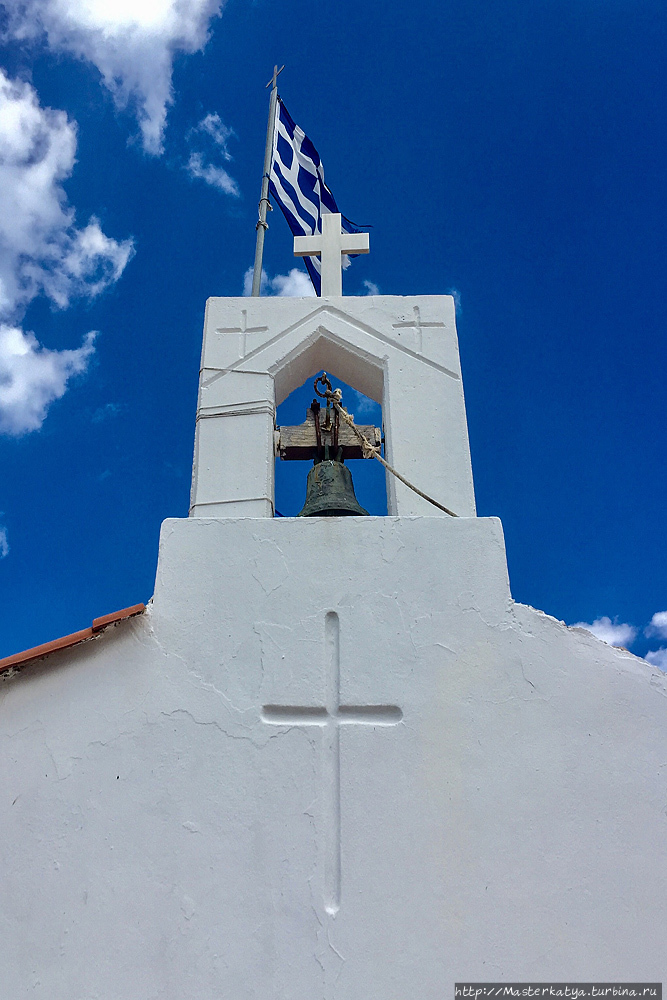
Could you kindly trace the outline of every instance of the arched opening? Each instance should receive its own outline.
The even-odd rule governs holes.
[[[277,456],[275,472],[275,502],[276,516],[296,517],[305,502],[307,475],[313,464],[312,458],[301,460],[284,460]],[[381,464],[373,459],[350,459],[345,462],[352,474],[357,501],[372,515],[381,516],[387,515],[387,503],[385,471]],[[336,377],[335,371],[327,371],[334,386],[343,391],[342,404],[354,416],[356,425],[372,425],[382,428],[382,408],[378,402]],[[278,427],[299,425],[303,423],[314,396],[313,382],[322,369],[318,368],[285,398],[278,406],[276,420]]]
[[[384,437],[383,408],[385,379],[382,359],[346,341],[326,325],[317,326],[292,352],[285,355],[269,369],[273,376],[277,409],[276,422],[278,426],[293,426],[303,424],[314,396],[313,381],[323,370],[327,372],[334,386],[342,389],[343,404],[354,417],[357,424],[373,425],[380,428]],[[312,467],[314,460],[290,461],[277,458],[275,473],[275,506],[278,516],[296,516],[304,505],[308,472]],[[352,459],[345,462],[352,474],[357,501],[373,516],[387,515],[387,491],[385,470],[375,459]]]
[[[280,406],[290,394],[302,386],[308,381],[312,382],[322,370],[332,373],[342,382],[381,406],[383,402],[384,373],[381,359],[347,342],[323,326],[319,326],[292,351],[268,368],[274,378],[276,406]]]

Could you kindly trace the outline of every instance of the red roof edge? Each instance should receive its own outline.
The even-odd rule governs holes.
[[[141,603],[101,617],[94,619],[91,627],[85,629],[7,657],[0,659],[0,673],[44,656],[54,651],[70,647],[91,638],[102,631],[110,625],[142,613],[145,609],[145,605]]]

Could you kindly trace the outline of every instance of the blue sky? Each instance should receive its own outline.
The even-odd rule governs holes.
[[[316,144],[342,212],[371,226],[371,255],[355,260],[344,278],[346,294],[455,293],[479,514],[502,517],[514,597],[571,623],[599,621],[596,631],[667,668],[667,595],[664,542],[667,531],[666,421],[667,13],[663,0],[503,0],[439,0],[422,4],[229,0],[222,10],[215,0],[30,0],[4,0],[0,91],[0,657],[86,626],[92,618],[151,597],[161,520],[187,514],[204,302],[209,295],[241,295],[253,251],[272,64],[287,64],[278,88],[291,114]],[[267,292],[303,294],[305,270],[292,255],[288,227],[275,211],[266,243]],[[277,505],[287,515],[299,509],[306,469],[279,469]],[[381,513],[384,481],[370,462],[353,469],[361,502]],[[281,421],[301,422],[310,387],[284,405]]]

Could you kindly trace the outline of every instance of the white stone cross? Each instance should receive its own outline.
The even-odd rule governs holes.
[[[325,892],[325,910],[335,916],[340,906],[341,876],[341,808],[340,785],[340,726],[345,725],[388,726],[398,724],[403,718],[402,709],[393,705],[340,705],[340,659],[339,618],[335,612],[328,612],[325,619],[326,681],[326,706],[264,705],[261,717],[265,723],[284,727],[301,726],[318,726],[322,728],[323,772],[326,781],[323,793],[326,843]]]
[[[341,255],[349,253],[362,254],[369,253],[369,235],[365,233],[350,234],[342,231],[341,214],[323,214],[321,218],[322,224],[322,233],[306,236],[294,236],[294,255],[302,257],[319,255],[321,262],[321,296],[342,295]]]

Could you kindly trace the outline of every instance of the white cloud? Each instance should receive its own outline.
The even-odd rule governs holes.
[[[306,272],[298,268],[294,268],[289,271],[287,275],[277,275],[269,281],[270,293],[279,296],[308,297],[315,296],[315,291],[309,276]]]
[[[3,0],[9,16],[9,32],[17,39],[36,39],[45,35],[51,50],[68,52],[95,65],[118,108],[132,107],[139,122],[145,151],[155,154],[161,153],[167,110],[173,99],[171,76],[174,57],[177,52],[193,53],[205,47],[211,20],[220,13],[221,0]]]
[[[250,296],[252,291],[252,285],[254,269],[253,267],[249,267],[244,274],[243,289],[243,296]],[[266,282],[268,279],[266,272],[262,269],[261,282],[261,292],[265,291]]]
[[[126,408],[125,404],[109,402],[95,410],[92,415],[92,422],[96,424],[105,421],[106,419],[115,417],[122,413]]]
[[[292,268],[287,275],[277,275],[273,278],[269,278],[266,272],[262,270],[261,287],[261,294],[266,295],[300,297],[312,297],[316,295],[308,274],[298,268]],[[253,268],[251,267],[244,273],[244,286],[243,295],[250,296],[252,288]]]
[[[199,152],[192,152],[186,167],[188,173],[194,178],[203,180],[208,184],[217,188],[225,193],[235,197],[240,197],[240,192],[236,182],[225,169],[205,162],[203,154]]]
[[[667,638],[667,611],[657,612],[652,616],[650,623],[645,627],[645,634],[648,636],[656,636],[662,638]]]
[[[650,663],[663,671],[667,672],[667,648],[663,647],[653,651],[649,651],[646,655],[645,659]]]
[[[225,125],[221,120],[218,114],[208,113],[191,132],[201,132],[206,134],[211,137],[216,146],[218,147],[219,153],[224,159],[229,161],[234,159],[228,149],[228,140],[236,135],[233,129]]]
[[[0,525],[0,558],[4,558],[8,555],[9,551],[9,547],[6,527]]]
[[[453,296],[455,307],[455,311],[457,316],[460,314],[462,306],[461,293],[455,288],[451,288],[447,290],[446,294]]]
[[[98,220],[93,217],[83,230],[75,227],[75,211],[69,204],[61,183],[72,173],[76,149],[76,129],[63,112],[41,107],[34,89],[27,83],[10,80],[0,68],[0,319],[15,319],[31,300],[42,291],[60,307],[65,307],[73,296],[94,296],[119,278],[133,251],[131,240],[117,242],[102,233]]]
[[[57,266],[43,278],[44,291],[58,306],[65,308],[73,296],[95,297],[111,284],[118,280],[133,253],[132,240],[127,240],[120,243],[106,236],[101,230],[98,220],[94,216],[83,230],[74,231],[62,247],[63,253]]]
[[[93,352],[94,334],[88,334],[80,348],[73,350],[48,350],[40,346],[32,332],[25,332],[16,325],[29,303],[43,293],[62,309],[75,297],[94,297],[119,278],[133,252],[132,240],[119,242],[103,234],[98,220],[93,217],[84,228],[77,228],[74,209],[68,202],[62,183],[73,171],[76,148],[76,129],[63,112],[41,107],[34,89],[27,83],[9,79],[0,68],[0,433],[17,435],[40,428],[50,403],[64,394],[69,377],[84,371]]]
[[[613,646],[620,646],[627,647],[633,642],[637,634],[637,629],[633,626],[629,624],[612,622],[608,616],[602,616],[590,624],[582,622],[575,623],[572,627],[577,627],[585,629],[592,633],[596,637]]]
[[[63,396],[70,378],[85,371],[94,350],[95,332],[89,332],[78,350],[49,350],[40,345],[33,333],[3,324],[0,328],[0,433],[16,436],[39,429],[44,421],[48,407],[55,400]]]
[[[379,289],[378,285],[371,281],[367,279],[363,280],[363,284],[366,289],[365,294],[369,296],[375,296],[379,294]]]
[[[223,123],[218,114],[207,114],[195,127],[188,132],[186,137],[190,142],[197,137],[201,139],[207,137],[207,144],[214,149],[214,158],[219,157],[230,162],[233,158],[228,148],[229,139],[236,136],[234,130]],[[236,182],[224,168],[215,165],[207,161],[203,152],[199,151],[193,151],[185,168],[191,177],[202,180],[206,183],[234,197],[240,197],[240,191]]]
[[[358,417],[371,417],[379,420],[381,413],[381,408],[377,403],[357,390],[351,389],[355,400],[348,408]]]

